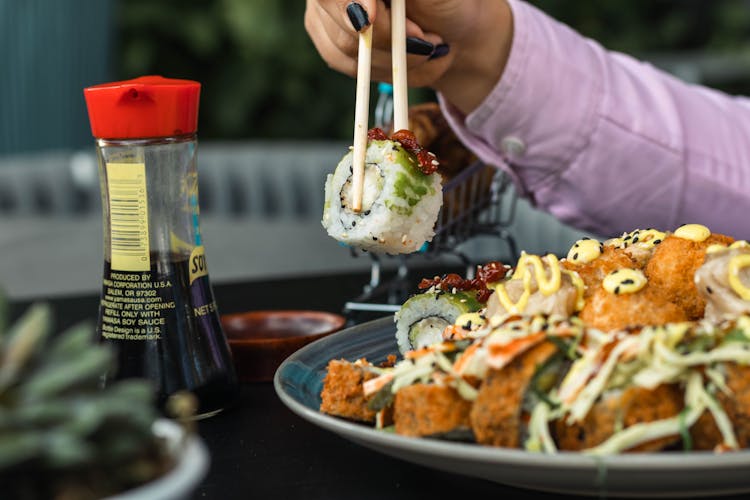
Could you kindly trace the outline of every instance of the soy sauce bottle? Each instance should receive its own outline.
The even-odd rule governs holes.
[[[102,340],[117,347],[118,369],[108,379],[143,377],[151,379],[157,388],[159,401],[162,406],[170,394],[188,389],[199,398],[198,417],[211,416],[231,405],[237,395],[237,380],[209,280],[206,258],[198,221],[198,181],[196,165],[196,137],[200,84],[193,81],[147,76],[127,81],[108,83],[86,88],[84,92],[97,151],[102,198],[105,254],[102,290],[97,328]]]

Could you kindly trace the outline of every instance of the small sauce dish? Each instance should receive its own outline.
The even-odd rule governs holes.
[[[221,323],[231,349],[238,378],[243,382],[271,381],[280,363],[294,352],[313,341],[340,330],[345,325],[346,319],[341,315],[320,311],[296,310],[267,310],[265,311],[251,311],[221,316]]]

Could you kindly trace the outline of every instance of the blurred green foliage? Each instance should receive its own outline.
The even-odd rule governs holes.
[[[305,1],[295,0],[119,0],[119,40],[118,77],[127,78],[148,74],[195,79],[203,82],[200,131],[201,138],[242,139],[254,138],[343,139],[350,137],[353,116],[354,81],[330,69],[322,62],[303,27]],[[744,48],[750,34],[750,3],[746,0],[537,0],[532,2],[558,19],[609,48],[637,55],[652,53],[705,49],[730,52]],[[746,93],[749,82],[732,83],[727,90]]]

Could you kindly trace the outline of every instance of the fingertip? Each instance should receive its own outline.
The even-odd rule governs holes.
[[[346,16],[354,30],[358,32],[371,25],[374,23],[376,14],[376,2],[372,0],[353,0],[351,1],[345,2],[345,10]]]
[[[368,13],[360,3],[352,1],[347,4],[346,9],[346,14],[353,29],[358,32],[362,31],[365,28],[370,25],[371,21],[370,21]]]
[[[422,28],[414,22],[407,18],[405,23],[406,33],[407,37],[413,37],[422,39],[426,39],[426,35]]]

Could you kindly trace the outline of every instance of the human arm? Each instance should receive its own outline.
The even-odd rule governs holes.
[[[513,43],[503,76],[481,105],[466,116],[443,96],[441,100],[449,120],[461,139],[487,162],[500,165],[513,176],[521,190],[540,207],[573,226],[608,235],[643,227],[670,229],[687,222],[703,223],[715,231],[750,238],[750,170],[750,104],[747,99],[734,97],[699,86],[689,85],[653,67],[622,54],[609,52],[525,3],[511,0],[515,30]]]

